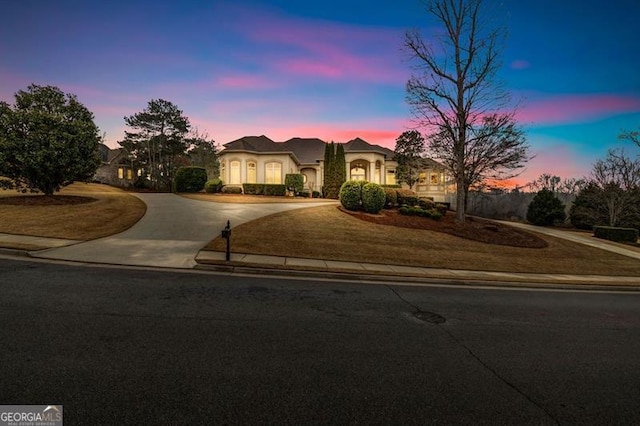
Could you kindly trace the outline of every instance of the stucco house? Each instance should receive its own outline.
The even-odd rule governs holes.
[[[308,190],[321,191],[323,184],[325,142],[316,138],[293,138],[283,142],[276,142],[265,136],[247,136],[225,144],[218,154],[220,165],[220,176],[225,185],[240,186],[244,183],[262,183],[283,184],[286,174],[299,173],[304,176],[305,186]],[[360,138],[356,138],[343,144],[345,155],[347,175],[347,180],[364,180],[382,184],[396,184],[396,168],[398,164],[393,160],[394,152],[387,148],[369,143]],[[415,188],[420,196],[432,197],[436,201],[448,201],[445,168],[433,160],[424,159],[425,168],[420,173],[420,181]]]

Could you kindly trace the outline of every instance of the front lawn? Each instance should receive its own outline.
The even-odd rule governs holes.
[[[376,224],[342,211],[333,205],[284,212],[236,226],[232,232],[232,252],[362,262],[454,269],[533,273],[553,273],[640,276],[640,262],[634,259],[560,239],[541,235],[536,235],[548,245],[542,248],[511,247],[472,240],[433,230],[440,224],[445,225],[447,221],[429,223],[431,230]],[[205,247],[211,250],[224,251],[225,241],[220,238],[216,238]],[[420,218],[428,222],[432,219]]]
[[[146,205],[136,197],[116,188],[100,184],[75,183],[62,189],[59,194],[49,197],[39,194],[20,194],[15,191],[0,190],[0,233],[5,233],[80,240],[90,240],[122,232],[137,222],[146,213]]]

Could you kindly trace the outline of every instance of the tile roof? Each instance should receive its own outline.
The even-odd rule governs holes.
[[[262,134],[261,136],[246,136],[231,142],[224,144],[225,151],[246,151],[259,153],[276,152],[289,152],[283,144],[277,143]]]
[[[317,138],[304,138],[294,137],[280,144],[263,135],[261,136],[247,136],[228,143],[224,144],[224,151],[230,152],[239,151],[261,153],[290,153],[300,164],[314,164],[323,160],[325,147],[327,143]],[[371,144],[358,137],[343,144],[345,153],[352,152],[373,152],[385,155],[388,160],[392,160],[394,155],[393,150],[377,145]]]
[[[326,144],[325,142],[317,138],[302,138],[296,137],[285,141],[287,142],[282,143],[287,149],[293,152],[302,164],[314,164],[324,158],[324,152]]]
[[[377,152],[386,155],[390,160],[393,156],[393,151],[387,148],[378,145],[374,145],[369,143],[358,137],[344,144],[345,153],[348,152]]]

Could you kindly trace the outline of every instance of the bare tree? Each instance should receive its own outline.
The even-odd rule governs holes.
[[[609,220],[609,226],[616,226],[625,214],[636,210],[640,204],[640,160],[634,160],[627,156],[622,148],[617,150],[609,150],[606,158],[598,160],[594,163],[591,176],[592,180],[600,189],[600,201],[605,210]]]
[[[624,140],[628,140],[634,143],[639,147],[640,147],[640,133],[639,129],[634,131],[625,131],[619,135],[619,138]]]
[[[418,76],[412,76],[407,85],[407,100],[420,126],[435,134],[430,141],[430,150],[434,151],[434,156],[449,167],[457,185],[457,220],[463,222],[465,218],[466,196],[470,185],[488,176],[490,171],[501,171],[496,175],[503,178],[515,174],[503,172],[518,170],[527,159],[527,145],[522,131],[515,124],[513,112],[506,112],[511,97],[496,83],[496,73],[500,66],[500,50],[506,34],[503,28],[491,29],[484,13],[482,0],[426,0],[427,12],[444,26],[444,30],[438,37],[439,45],[427,44],[418,31],[406,32],[405,46],[414,61]],[[474,164],[478,167],[474,170],[469,169]]]

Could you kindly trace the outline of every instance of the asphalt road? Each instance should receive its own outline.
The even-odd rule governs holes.
[[[640,424],[640,293],[595,293],[375,285],[219,275],[200,273],[62,265],[0,258],[0,404],[63,404],[66,425],[189,424],[598,424]],[[425,312],[420,320],[413,315],[417,311]]]

